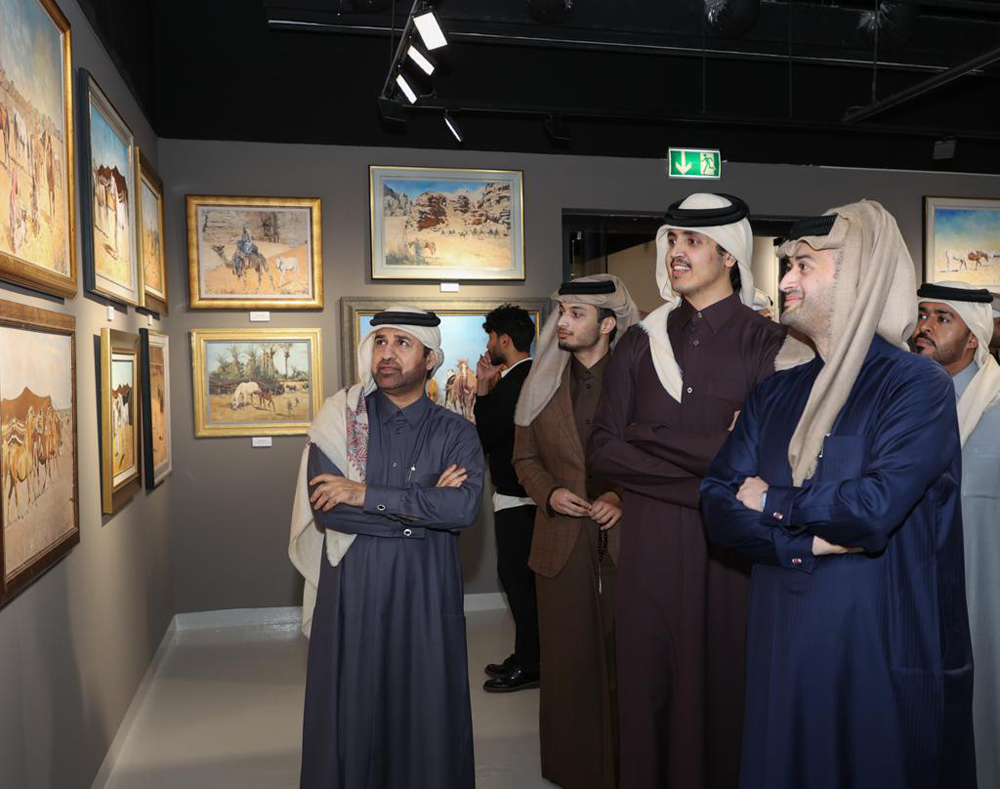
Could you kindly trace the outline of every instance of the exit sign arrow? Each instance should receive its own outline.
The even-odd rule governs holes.
[[[706,179],[717,179],[721,177],[721,158],[719,150],[713,149],[693,149],[672,148],[668,149],[668,177]]]

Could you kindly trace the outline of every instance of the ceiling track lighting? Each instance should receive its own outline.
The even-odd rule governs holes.
[[[460,128],[458,126],[454,119],[447,110],[443,115],[443,119],[446,126],[459,144],[464,143],[464,138]]]
[[[411,105],[416,105],[420,97],[429,93],[419,91],[413,77],[405,73],[407,66],[413,64],[428,78],[436,72],[436,65],[417,45],[418,36],[424,50],[429,52],[447,45],[447,41],[431,5],[425,0],[415,0],[403,29],[379,97],[379,109],[384,120],[400,121],[402,107],[400,95]],[[449,128],[461,143],[461,133],[449,124]]]

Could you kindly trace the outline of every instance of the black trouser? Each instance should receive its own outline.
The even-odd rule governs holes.
[[[497,569],[499,578],[509,604],[516,627],[515,658],[521,668],[531,671],[537,670],[539,663],[538,617],[534,573],[528,565],[531,547],[536,509],[535,505],[524,505],[494,512],[494,518],[497,542]]]

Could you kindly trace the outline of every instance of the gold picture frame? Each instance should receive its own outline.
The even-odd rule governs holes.
[[[196,329],[191,332],[195,429],[196,437],[304,435],[323,402],[322,331],[318,328],[298,329]]]
[[[6,4],[0,15],[5,30],[0,42],[0,140],[6,140],[0,180],[7,188],[0,191],[0,278],[27,288],[58,296],[74,297],[78,289],[78,269],[76,253],[75,175],[76,149],[71,26],[55,0],[31,0],[26,5],[43,13],[43,19],[52,24],[60,40],[59,53],[61,61],[53,70],[61,75],[62,89],[58,95],[62,109],[63,135],[62,146],[45,146],[44,165],[39,171],[39,181],[59,191],[63,196],[59,201],[65,222],[65,243],[62,247],[66,268],[65,274],[57,269],[53,259],[46,266],[38,256],[34,258],[17,254],[18,238],[29,247],[28,233],[38,235],[29,200],[17,197],[22,190],[27,192],[30,179],[25,164],[27,151],[18,144],[17,117],[25,124],[24,141],[37,132],[39,112],[16,89],[16,80],[5,72],[4,65],[9,59],[17,63],[35,64],[33,73],[22,76],[29,81],[37,76],[38,62],[46,53],[37,45],[46,32],[28,28],[21,31],[7,30],[8,25],[30,28],[40,20],[21,18],[18,7]],[[29,42],[30,51],[23,53],[13,51],[14,42]],[[12,169],[21,169],[22,184],[15,190]],[[46,191],[40,188],[36,205],[46,203]],[[22,218],[11,217],[9,207],[13,202]],[[50,202],[49,224],[52,223],[56,203]],[[52,133],[43,126],[43,134],[48,133],[51,144]]]
[[[4,483],[0,504],[0,607],[12,599],[68,554],[79,541],[78,448],[76,382],[76,324],[73,316],[13,302],[0,300],[0,476]],[[40,462],[32,479],[32,463]]]
[[[164,198],[162,181],[141,149],[136,147],[136,228],[137,264],[139,280],[139,307],[166,317],[169,311],[168,280],[166,266],[165,245]],[[161,287],[157,288],[148,275],[149,267],[154,271]],[[146,201],[147,193],[155,203],[151,211],[147,211]],[[155,230],[150,233],[149,223],[155,224]]]
[[[322,223],[320,198],[263,197],[186,195],[190,308],[195,309],[294,310],[323,308]]]
[[[524,171],[512,170],[370,165],[369,169],[371,264],[372,280],[525,281]]]
[[[139,335],[102,327],[100,345],[100,438],[102,513],[113,514],[128,502],[141,487],[141,356]]]

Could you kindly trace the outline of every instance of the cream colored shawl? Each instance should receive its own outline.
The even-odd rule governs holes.
[[[530,371],[522,387],[515,413],[515,424],[528,427],[547,405],[558,389],[571,356],[571,352],[559,348],[557,335],[559,318],[558,309],[554,309],[547,319],[541,332]],[[626,287],[617,276],[607,274],[596,274],[575,279],[573,282],[592,282],[609,280],[615,283],[615,292],[607,294],[560,294],[558,289],[549,296],[555,302],[588,304],[614,311],[617,324],[615,339],[612,345],[616,344],[628,328],[639,321],[639,312]]]
[[[993,335],[993,310],[991,304],[925,297],[919,297],[920,302],[944,303],[953,308],[976,337],[978,341],[975,357],[978,370],[957,404],[961,443],[963,447],[984,413],[1000,400],[1000,365],[989,352],[989,345]],[[938,286],[968,290],[974,290],[968,283],[947,281],[934,283]]]
[[[792,257],[800,240],[817,249],[836,249],[843,253],[837,270],[830,330],[830,354],[814,383],[802,415],[789,445],[789,457],[794,485],[798,486],[814,474],[823,443],[850,394],[876,333],[895,346],[905,349],[916,322],[916,290],[913,263],[894,218],[878,203],[868,200],[829,210],[826,215],[836,214],[837,218],[830,232],[824,236],[807,236],[787,240],[779,250],[779,257]]]

